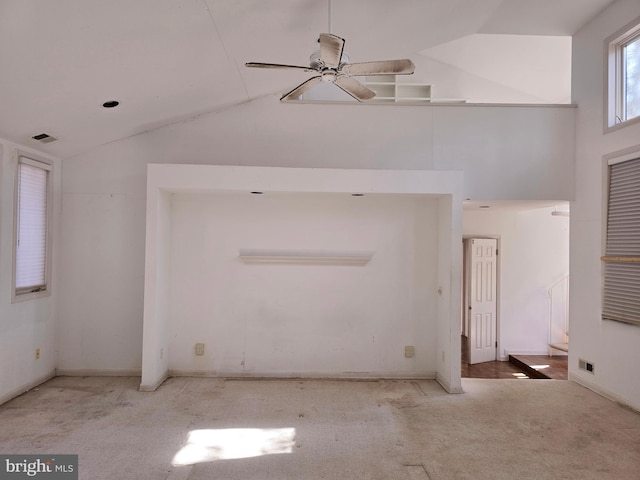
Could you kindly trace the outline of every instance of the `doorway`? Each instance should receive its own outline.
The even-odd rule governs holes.
[[[486,362],[495,361],[497,352],[497,259],[498,251],[496,238],[465,238],[463,242],[463,257],[464,265],[462,335],[467,338],[463,343],[466,347],[466,357],[470,365]]]

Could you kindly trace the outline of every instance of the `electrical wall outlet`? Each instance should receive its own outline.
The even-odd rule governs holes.
[[[196,343],[195,346],[195,354],[198,355],[204,355],[205,345],[204,343]]]
[[[414,357],[414,346],[405,346],[405,352],[404,354],[406,358],[410,358]]]
[[[36,360],[40,358],[40,350],[38,347],[35,351],[35,358]]]
[[[594,374],[594,364],[591,362],[586,361],[582,359],[579,359],[579,369],[584,370],[592,374]]]

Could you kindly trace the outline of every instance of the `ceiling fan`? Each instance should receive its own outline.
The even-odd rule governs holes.
[[[245,63],[246,67],[281,69],[295,69],[318,73],[281,97],[281,101],[295,99],[322,81],[332,83],[360,102],[375,98],[375,92],[368,88],[354,77],[361,76],[384,75],[406,75],[414,73],[415,66],[410,59],[376,61],[357,63],[349,63],[349,59],[344,53],[345,39],[329,33],[321,33],[319,37],[320,50],[313,53],[310,58],[310,63],[309,67],[268,63],[252,62]]]

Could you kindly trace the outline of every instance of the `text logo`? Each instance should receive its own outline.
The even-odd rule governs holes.
[[[36,479],[59,480],[78,480],[78,455],[0,455],[0,480]]]

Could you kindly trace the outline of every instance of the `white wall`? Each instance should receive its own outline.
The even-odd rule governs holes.
[[[553,104],[570,102],[571,74],[571,36],[493,34],[475,33],[451,40],[420,51],[420,56],[415,59],[417,74],[404,81],[415,82],[420,81],[432,84],[432,98],[459,98],[478,103],[541,103]]]
[[[169,369],[175,373],[195,372],[221,374],[348,376],[436,376],[436,315],[437,231],[424,226],[438,224],[436,201],[407,197],[300,194],[278,194],[252,195],[248,193],[201,195],[177,194],[172,196],[169,331]],[[374,251],[373,259],[366,266],[318,265],[246,264],[238,258],[239,248],[334,251]],[[193,345],[198,342],[206,343],[206,355],[196,357]],[[416,356],[411,360],[404,357],[404,345],[415,345]]]
[[[569,377],[640,410],[640,388],[636,368],[640,361],[640,327],[601,320],[601,284],[602,266],[600,258],[604,251],[603,224],[606,212],[603,207],[606,192],[604,188],[605,156],[626,149],[635,148],[640,153],[640,124],[632,125],[604,135],[604,40],[640,14],[640,3],[636,0],[618,0],[576,34],[573,43],[573,99],[578,104],[576,146],[576,199],[571,209],[571,296]],[[595,371],[593,375],[578,369],[578,358],[594,363]]]
[[[99,191],[79,187],[70,191],[66,188],[62,201],[60,265],[61,269],[59,290],[62,299],[58,306],[59,330],[59,371],[64,374],[90,374],[98,370],[102,373],[137,374],[140,370],[141,355],[144,278],[144,238],[145,208],[144,193],[134,194],[123,193],[122,187]]]
[[[462,240],[462,214],[457,214],[455,198],[445,196],[438,199],[438,208],[439,220],[437,229],[439,242],[438,263],[438,303],[437,307],[438,319],[437,379],[449,393],[462,393],[462,387],[460,380],[461,368],[459,319],[462,314],[461,309],[462,253],[456,248]],[[434,224],[426,228],[434,228]]]
[[[465,100],[471,103],[515,103],[524,104],[551,103],[548,99],[544,99],[489,78],[482,77],[467,70],[430,58],[419,57],[413,61],[417,66],[417,70],[428,73],[423,75],[424,79],[410,77],[406,80],[402,79],[400,81],[431,84],[431,97],[436,100],[453,99]],[[512,67],[513,64],[504,62]]]
[[[573,146],[575,109],[568,107],[417,107],[318,105],[284,105],[270,97],[105,145],[64,162],[63,229],[61,260],[60,330],[69,334],[60,339],[59,369],[64,372],[89,373],[97,369],[124,373],[140,371],[141,361],[144,270],[146,166],[150,163],[173,163],[374,169],[457,170],[466,172],[465,197],[493,199],[570,199],[573,192]],[[86,237],[97,241],[95,248],[86,247]]]
[[[55,253],[58,246],[58,237],[60,214],[60,163],[55,159],[30,149],[0,139],[0,404],[11,398],[55,375],[56,357],[56,334],[55,309],[57,300],[58,284],[56,276],[58,264]],[[53,227],[51,240],[54,253],[52,268],[54,275],[50,283],[52,295],[41,298],[11,304],[12,273],[13,268],[14,192],[18,160],[17,149],[22,152],[33,153],[40,157],[49,158],[53,163]],[[40,359],[35,359],[35,351],[40,348]]]
[[[548,351],[549,309],[549,289],[558,281],[569,274],[569,218],[550,215],[554,208],[538,208],[531,210],[520,211],[513,209],[465,210],[463,214],[463,232],[464,236],[497,237],[499,250],[498,277],[498,351],[501,359],[506,360],[509,354],[523,354],[546,355]]]

